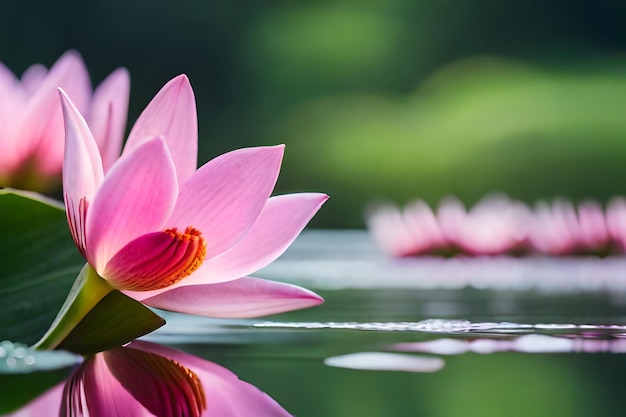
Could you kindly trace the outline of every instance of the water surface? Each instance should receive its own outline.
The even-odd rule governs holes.
[[[287,410],[299,417],[460,416],[621,416],[626,403],[622,393],[626,382],[626,258],[457,258],[389,259],[380,253],[364,231],[314,231],[303,234],[281,259],[259,272],[258,276],[292,282],[318,291],[327,301],[321,307],[255,320],[219,320],[165,313],[168,324],[147,339],[167,344],[222,364],[277,399]]]

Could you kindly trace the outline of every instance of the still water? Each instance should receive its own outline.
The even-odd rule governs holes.
[[[516,259],[423,259],[389,260],[378,252],[366,232],[311,232],[303,234],[281,259],[257,275],[290,281],[317,290],[327,301],[319,307],[260,320],[225,321],[175,315],[166,316],[169,324],[148,338],[221,363],[272,396],[290,412],[299,417],[464,416],[617,416],[625,414],[626,364],[626,259],[573,258],[558,260],[546,258]]]
[[[423,259],[389,260],[379,253],[365,231],[313,231],[303,234],[282,258],[256,275],[286,281],[312,288],[326,299],[326,303],[316,308],[254,320],[219,320],[165,313],[168,324],[145,338],[218,363],[270,395],[288,411],[297,417],[478,416],[622,416],[626,403],[626,259],[569,258]]]

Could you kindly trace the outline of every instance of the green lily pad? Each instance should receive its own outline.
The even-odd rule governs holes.
[[[0,344],[0,414],[8,413],[18,409],[50,388],[66,379],[77,365],[81,362],[81,357],[64,351],[38,351],[31,349],[25,345],[4,340]]]
[[[60,203],[34,193],[5,189],[0,192],[0,340],[7,339],[32,344],[43,335],[62,305],[84,263],[83,259],[75,246],[67,224],[64,208]]]

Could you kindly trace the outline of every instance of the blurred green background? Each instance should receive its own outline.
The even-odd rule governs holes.
[[[107,0],[81,1],[4,0],[0,2],[0,60],[18,74],[35,61],[50,65],[66,50],[74,47],[82,54],[96,84],[118,66],[128,67],[132,78],[130,123],[165,81],[180,73],[188,74],[196,91],[200,126],[200,157],[201,163],[220,153],[245,146],[287,143],[287,152],[277,192],[324,191],[333,197],[312,223],[318,227],[362,227],[364,205],[373,198],[390,198],[401,203],[418,195],[433,203],[452,192],[471,205],[487,192],[499,190],[526,201],[563,196],[575,199],[596,198],[602,201],[613,195],[626,193],[626,56],[626,3],[617,0],[523,1],[477,0],[466,2],[447,0],[244,1],[166,0],[138,1]]]

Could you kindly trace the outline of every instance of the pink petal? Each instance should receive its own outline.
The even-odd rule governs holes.
[[[283,154],[284,145],[272,147],[262,147],[241,149],[224,154],[210,161],[202,167],[182,185],[176,207],[167,227],[172,228],[184,229],[190,225],[201,232],[207,243],[206,259],[219,255],[229,249],[243,237],[256,221],[270,194],[277,179]]]
[[[22,151],[34,153],[36,168],[45,175],[54,175],[60,173],[63,160],[63,138],[64,134],[61,107],[57,95],[57,88],[62,88],[80,111],[84,112],[87,107],[91,94],[91,87],[88,74],[80,55],[74,51],[68,51],[53,66],[40,84],[38,89],[29,101],[28,105],[21,120],[21,128],[18,134],[25,147]]]
[[[139,401],[132,396],[110,371],[107,365],[103,354],[99,353],[87,359],[85,363],[75,373],[67,383],[65,393],[65,408],[60,415],[75,416],[106,417],[113,416],[154,417]]]
[[[28,96],[32,96],[38,89],[42,83],[48,73],[48,69],[44,65],[40,64],[34,64],[27,68],[23,74],[21,78],[21,82],[24,89]]]
[[[200,378],[208,403],[207,409],[201,416],[206,417],[251,417],[288,417],[292,415],[281,407],[277,402],[254,386],[243,381],[230,371],[216,364],[188,354],[159,345],[142,341],[133,341],[127,347],[157,354],[169,358],[194,371]]]
[[[197,165],[197,121],[195,97],[188,79],[185,75],[180,75],[167,83],[156,95],[139,117],[131,131],[124,149],[124,155],[132,151],[146,141],[158,136],[164,137],[173,159],[175,165],[179,183],[181,183],[195,172]]]
[[[143,291],[155,290],[168,287],[193,273],[203,261],[205,253],[205,242],[201,235],[192,228],[184,231],[168,230],[146,234],[132,241],[117,252],[107,264],[103,276],[115,287],[122,290]]]
[[[458,231],[456,244],[461,247],[467,252],[474,255],[497,255],[519,248],[527,236],[526,226],[530,213],[526,206],[511,200],[507,196],[499,194],[492,194],[485,197],[468,212],[463,221],[462,227]]]
[[[127,119],[130,83],[130,77],[128,71],[124,68],[119,68],[108,76],[99,86],[94,93],[89,114],[89,123],[101,153],[105,173],[120,155]]]
[[[535,207],[531,226],[528,233],[529,241],[534,249],[542,253],[553,255],[562,255],[573,253],[577,248],[576,230],[578,226],[578,222],[574,207],[571,202],[564,200],[556,200],[551,206],[544,202],[538,202]]]
[[[19,82],[14,73],[2,63],[0,63],[0,86],[2,86],[6,85],[11,86],[11,87],[16,85],[20,83]]]
[[[280,256],[291,244],[314,215],[328,198],[326,194],[308,193],[284,195],[270,198],[265,205],[258,219],[247,234],[232,248],[218,257],[205,261],[197,272],[182,281],[180,285],[189,285],[222,282],[242,277],[254,272],[266,266]]]
[[[415,200],[406,205],[402,213],[405,226],[411,235],[413,242],[413,250],[417,253],[423,253],[438,250],[444,248],[448,243],[445,238],[434,213],[428,204],[422,200]]]
[[[578,242],[582,248],[589,250],[594,250],[603,249],[608,243],[610,238],[603,209],[599,203],[594,201],[585,201],[578,206]]]
[[[621,251],[626,251],[626,198],[622,197],[614,197],[608,202],[606,210],[606,218],[607,226],[613,241]]]
[[[7,180],[10,175],[20,167],[26,157],[24,150],[27,147],[23,142],[16,134],[19,121],[18,117],[23,113],[26,100],[25,94],[14,74],[7,67],[0,63],[0,108],[0,134],[2,138],[0,141],[0,186],[4,185],[2,180]]]
[[[367,226],[369,230],[379,247],[389,255],[396,257],[401,257],[413,255],[420,253],[421,247],[415,246],[414,237],[411,230],[407,226],[405,222],[405,218],[402,213],[396,205],[388,203],[374,205],[368,210],[367,217]]]
[[[467,220],[467,214],[466,209],[462,202],[455,197],[449,196],[443,199],[440,203],[437,210],[437,219],[445,239],[454,243],[458,242],[460,235],[466,224]]]
[[[60,410],[61,403],[63,395],[64,381],[50,389],[35,399],[25,406],[14,412],[4,416],[7,417],[40,417],[52,414],[57,415],[56,411]]]
[[[323,303],[323,299],[315,293],[294,285],[251,277],[246,277],[231,281],[214,284],[184,286],[165,291],[153,297],[143,300],[145,304],[161,309],[185,313],[220,318],[247,318],[258,317],[311,307]]]
[[[65,152],[63,170],[63,182],[64,196],[68,220],[73,237],[82,254],[86,255],[85,223],[87,208],[95,196],[96,190],[103,179],[102,165],[99,152],[94,139],[85,121],[72,102],[61,89],[60,93],[65,123]]]
[[[173,209],[178,189],[173,163],[162,139],[157,138],[144,144],[117,162],[107,174],[96,195],[89,210],[87,218],[87,258],[97,271],[102,274],[108,261],[123,247],[138,237],[151,232],[160,231]]]
[[[137,402],[155,415],[165,417],[176,417],[180,416],[199,417],[207,407],[207,400],[211,401],[211,398],[207,399],[200,379],[194,371],[167,357],[158,354],[130,348],[115,348],[102,353],[109,371]]]

